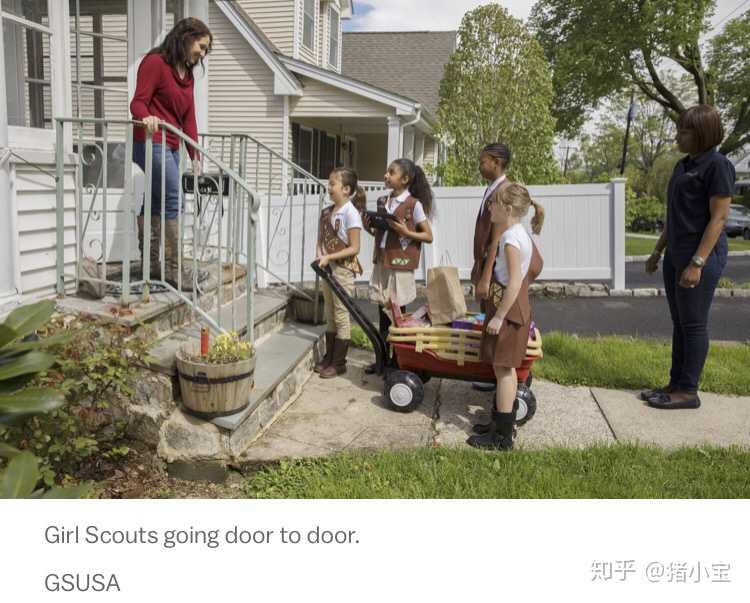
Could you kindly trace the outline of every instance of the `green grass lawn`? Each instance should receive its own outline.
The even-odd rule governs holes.
[[[626,247],[625,256],[634,256],[649,255],[653,250],[655,245],[656,239],[646,239],[638,237],[626,236]],[[740,238],[729,238],[729,251],[750,251],[750,242]]]
[[[642,389],[662,386],[666,384],[671,363],[671,343],[642,339],[619,337],[581,338],[557,332],[546,333],[542,333],[544,358],[534,365],[533,371],[535,376],[565,385],[583,385],[616,389]],[[750,396],[750,344],[733,345],[713,345],[710,350],[700,385],[701,390],[724,394]]]
[[[736,448],[689,448],[668,452],[657,448],[627,445],[613,445],[576,449],[515,450],[511,453],[494,453],[451,448],[423,449],[339,455],[322,459],[287,461],[263,469],[248,478],[244,485],[244,494],[250,498],[744,498],[750,497],[750,452]]]

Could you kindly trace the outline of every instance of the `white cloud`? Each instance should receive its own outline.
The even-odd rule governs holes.
[[[399,31],[434,30],[451,30],[458,29],[464,13],[477,7],[490,3],[486,0],[354,0],[355,16],[346,25],[347,30]],[[505,7],[513,16],[526,20],[534,3],[527,0],[511,0],[504,2],[494,2]]]

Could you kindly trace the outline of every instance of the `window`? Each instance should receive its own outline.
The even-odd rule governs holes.
[[[330,13],[329,25],[330,29],[330,36],[329,41],[330,45],[329,54],[329,64],[336,68],[338,67],[339,45],[339,34],[340,20],[339,13],[332,7],[329,9]]]
[[[73,102],[73,115],[77,117],[125,120],[129,118],[129,98],[127,86],[127,0],[110,0],[104,3],[87,0],[69,0],[69,15],[71,30],[71,67]],[[83,175],[84,184],[96,184],[102,167],[104,127],[100,124],[85,124],[79,130],[85,143],[80,151],[85,159]],[[107,131],[107,180],[109,188],[122,188],[124,184],[124,173],[121,165],[125,150],[125,127],[120,125],[111,125]],[[75,127],[74,138],[78,136],[79,127]],[[73,150],[80,152],[76,143]]]
[[[48,26],[49,22],[48,5],[47,0],[2,0],[2,17],[8,125],[15,126],[48,129],[52,129],[52,107],[50,61],[49,49],[51,32]]]
[[[304,4],[303,13],[303,45],[309,49],[314,49],[315,35],[315,0],[303,0]]]

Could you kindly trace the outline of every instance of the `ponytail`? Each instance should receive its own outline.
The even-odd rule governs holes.
[[[363,214],[366,210],[367,198],[366,194],[364,190],[361,186],[357,186],[356,191],[352,199],[353,204],[359,213]]]
[[[533,234],[540,234],[545,218],[545,214],[543,206],[536,202],[532,198],[531,203],[534,207],[535,213],[531,221],[532,230]]]
[[[433,193],[425,173],[421,167],[417,165],[411,160],[407,158],[396,159],[393,163],[397,164],[402,173],[407,176],[408,182],[408,190],[411,195],[420,201],[428,218],[432,217],[434,211],[433,202]]]

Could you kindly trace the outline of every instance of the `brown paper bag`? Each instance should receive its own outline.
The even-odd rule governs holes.
[[[429,269],[427,276],[426,294],[430,318],[433,325],[448,324],[467,313],[467,308],[463,291],[458,274],[458,269],[453,266],[442,266]]]

